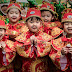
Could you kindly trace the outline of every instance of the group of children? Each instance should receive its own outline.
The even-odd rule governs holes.
[[[0,65],[0,72],[71,72],[72,70],[72,9],[70,8],[65,9],[62,14],[62,18],[61,22],[60,22],[56,20],[57,14],[54,10],[54,6],[52,4],[45,2],[43,2],[42,7],[41,5],[40,9],[36,7],[30,8],[28,9],[27,14],[25,19],[25,23],[18,23],[21,17],[21,11],[20,6],[16,3],[12,3],[8,5],[7,10],[7,16],[9,19],[9,23],[5,25],[5,22],[1,20],[0,21],[0,58],[1,56]]]

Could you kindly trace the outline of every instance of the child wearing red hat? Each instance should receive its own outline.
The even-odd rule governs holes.
[[[0,72],[14,72],[12,63],[11,63],[13,60],[15,56],[14,42],[11,41],[7,39],[6,35],[5,37],[6,27],[4,21],[0,20]]]
[[[58,35],[60,35],[61,34],[61,31],[60,32],[59,34],[57,34],[57,30],[61,30],[59,29],[61,25],[61,23],[59,21],[54,21],[54,19],[56,19],[55,17],[56,17],[57,13],[54,11],[54,7],[53,4],[47,3],[47,2],[43,1],[43,3],[40,9],[41,12],[41,16],[44,22],[43,24],[44,24],[44,32],[48,33],[48,34],[52,35],[55,38],[58,37]],[[55,30],[55,32],[54,33],[55,35],[53,35],[53,30]],[[52,29],[54,29],[52,30]],[[59,27],[59,28],[58,27]],[[56,35],[57,34],[57,35]]]
[[[28,31],[25,33],[23,33],[19,36],[15,38],[18,42],[16,42],[16,46],[17,52],[23,59],[22,63],[23,61],[22,68],[22,72],[40,72],[38,71],[43,72],[48,72],[49,71],[48,66],[47,56],[49,53],[51,48],[51,44],[50,41],[52,38],[53,37],[43,32],[41,28],[42,26],[41,14],[39,9],[35,8],[30,8],[27,13],[26,20],[26,24],[29,30],[30,31]]]
[[[51,41],[52,43],[53,48],[51,50],[50,55],[49,55],[51,59],[57,67],[58,68],[59,68],[58,72],[60,71],[61,72],[60,70],[64,71],[65,72],[72,72],[72,9],[70,8],[68,8],[64,10],[63,13],[62,17],[62,21],[64,32],[63,34],[64,36],[57,39],[55,39]]]
[[[7,12],[7,16],[9,19],[9,24],[5,25],[7,26],[7,29],[6,34],[10,36],[10,39],[14,41],[15,41],[14,38],[21,33],[21,30],[20,30],[24,24],[23,23],[19,23],[19,21],[21,17],[21,12],[20,5],[19,5],[16,3],[12,3],[8,5]],[[12,38],[13,39],[11,39],[11,38]]]

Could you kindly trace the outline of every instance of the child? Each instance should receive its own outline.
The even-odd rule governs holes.
[[[13,60],[15,56],[15,54],[14,43],[12,41],[8,40],[6,36],[5,35],[6,27],[4,21],[0,20],[0,72],[14,72],[12,63],[11,63]]]
[[[1,0],[0,3],[0,12],[1,10],[0,14],[5,17],[7,15],[6,11],[8,6],[10,2],[10,0]]]
[[[7,9],[7,16],[9,19],[9,24],[6,25],[7,29],[6,31],[6,35],[9,35],[9,39],[15,42],[15,37],[19,35],[21,33],[28,29],[29,28],[25,27],[27,26],[22,23],[19,23],[19,21],[21,17],[21,12],[20,5],[19,5],[16,3],[13,3],[9,4],[9,5]],[[15,68],[14,66],[15,70],[16,70],[20,71],[17,69],[21,67],[20,66],[19,61],[21,64],[19,56],[17,54],[14,61],[14,64]],[[19,63],[19,67],[18,65]],[[22,27],[23,27],[23,28],[22,29]]]
[[[11,40],[15,41],[14,38],[18,35],[19,35],[21,31],[20,32],[21,27],[25,24],[21,23],[18,23],[21,17],[21,12],[20,5],[19,5],[16,3],[12,3],[11,5],[10,3],[7,9],[7,16],[9,19],[9,24],[7,24],[7,29],[6,34],[9,35]]]
[[[44,32],[48,33],[48,34],[52,35],[53,37],[56,38],[57,36],[62,33],[61,30],[58,28],[59,27],[61,26],[61,23],[57,21],[54,21],[55,18],[56,12],[54,11],[54,6],[51,4],[44,1],[43,1],[43,3],[40,9],[41,10],[41,16],[44,22]],[[53,36],[53,34],[52,31],[57,31],[57,30],[60,30],[60,33],[57,35],[57,34],[55,34],[55,32],[54,33],[55,35]],[[52,30],[52,29],[54,29]],[[57,33],[57,32],[56,33]]]
[[[26,24],[29,29],[29,31],[26,31],[28,32],[22,34],[19,36],[15,38],[18,42],[16,44],[16,48],[19,55],[22,56],[23,60],[22,68],[22,72],[40,72],[38,71],[43,72],[47,72],[50,70],[48,69],[47,56],[45,55],[48,55],[50,50],[51,46],[50,42],[47,41],[49,41],[53,38],[49,35],[43,32],[42,32],[41,28],[42,24],[41,21],[42,23],[41,18],[41,14],[39,9],[34,8],[30,8],[27,13],[26,20]]]
[[[57,67],[58,68],[63,71],[68,72],[72,72],[72,9],[70,8],[68,8],[64,10],[63,13],[62,21],[63,25],[64,29],[63,27],[64,31],[64,36],[60,38],[53,40],[52,39],[52,44],[53,48],[51,50],[50,55],[49,55],[52,60]],[[60,70],[60,72],[61,72],[61,71]]]

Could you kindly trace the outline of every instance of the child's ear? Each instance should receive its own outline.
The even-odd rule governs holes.
[[[8,14],[6,16],[8,19]]]
[[[52,16],[52,21],[54,18],[54,16]]]
[[[19,17],[20,19],[21,17],[21,13]]]
[[[42,25],[43,23],[41,19],[40,23],[42,27]]]

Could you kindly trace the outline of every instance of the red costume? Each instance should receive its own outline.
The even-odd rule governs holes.
[[[10,24],[6,24],[6,29],[7,27],[6,34],[7,35],[9,35],[9,39],[15,42],[16,41],[15,38],[23,32],[25,32],[25,29],[27,32],[27,28],[28,29],[24,23],[20,23],[14,24],[15,25],[8,23]],[[19,70],[20,66],[20,64],[18,67],[18,64],[22,63],[18,60],[20,59],[18,55],[17,54],[14,60],[14,69],[19,71],[20,69]],[[7,9],[7,13],[10,9],[14,8],[17,8],[19,11],[20,13],[21,11],[20,5],[16,3],[12,3],[11,5],[10,3]]]
[[[53,37],[45,33],[40,30],[38,32],[34,33],[30,32],[32,31],[27,31],[26,33],[22,33],[21,35],[15,38],[17,40],[16,45],[17,52],[21,57],[22,55],[23,60],[22,69],[23,72],[40,72],[38,71],[43,72],[48,72],[49,71],[48,66],[48,60],[47,62],[48,58],[47,60],[48,57],[45,55],[48,55],[50,51],[51,47],[51,43],[47,41],[50,41],[52,38]],[[27,18],[31,17],[36,16],[40,18],[41,16],[40,15],[40,11],[37,9],[32,8],[34,9],[29,9],[29,10],[27,14]],[[31,45],[30,38],[32,35],[36,35],[35,36],[37,39],[37,46],[33,45]]]
[[[14,42],[13,42],[9,40],[8,40],[6,36],[5,35],[2,39],[1,41],[0,39],[0,56],[1,54],[0,59],[0,72],[14,72],[12,63],[10,62],[12,62],[14,58],[16,53],[15,52],[15,48],[14,50],[15,46],[14,48]],[[2,28],[6,29],[4,21],[1,21],[0,19],[0,28]],[[1,42],[5,42],[6,45],[4,49],[6,50],[4,52],[1,45]]]
[[[72,46],[72,38],[66,38],[66,36],[63,36],[63,37],[56,39],[55,39],[51,41],[53,48],[52,47],[51,51],[49,55],[54,64],[58,67],[57,68],[63,71],[68,72],[72,72],[72,57],[70,53],[63,55],[61,53],[62,48],[66,46],[70,46],[68,47]],[[71,11],[72,13],[72,9],[68,9],[70,8],[66,9],[62,19],[62,23],[63,22],[69,21],[67,22],[71,21],[72,23],[72,15]]]
[[[22,28],[27,29],[26,25],[23,23],[18,23],[13,25],[9,23],[10,24],[6,24],[7,31],[6,29],[6,35],[9,35],[12,39],[10,40],[12,40],[21,33],[24,31],[20,28],[24,27]],[[17,8],[21,13],[20,5],[19,5],[16,3],[12,3],[11,5],[10,3],[7,9],[7,13],[11,8]]]
[[[52,36],[52,30],[54,27],[56,31],[56,27],[58,30],[58,27],[61,28],[61,22],[57,21],[53,22],[47,22],[49,23],[45,22],[43,23],[44,25],[44,32],[45,32],[50,35]],[[54,5],[46,2],[44,0],[43,3],[40,9],[42,12],[42,10],[45,11],[43,10],[47,11],[46,10],[51,12],[55,15],[54,16],[58,14],[54,11]],[[57,36],[56,37],[53,36],[55,39]],[[59,34],[60,34],[60,33],[59,32]]]

